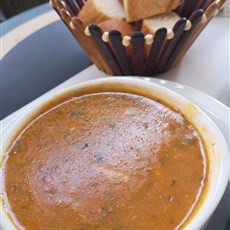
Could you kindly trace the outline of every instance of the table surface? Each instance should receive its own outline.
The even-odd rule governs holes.
[[[92,65],[91,61],[53,10],[48,4],[44,4],[8,20],[1,24],[2,38],[1,67],[1,112],[0,120],[8,116],[22,107],[73,76],[77,73]],[[192,46],[179,65],[166,73],[156,76],[159,78],[172,81],[195,88],[211,96],[228,107],[230,107],[230,93],[229,56],[229,18],[217,17],[212,20]]]

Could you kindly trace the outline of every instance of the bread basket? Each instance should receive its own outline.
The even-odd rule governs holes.
[[[133,32],[130,36],[122,36],[120,32],[116,30],[112,30],[103,33],[101,28],[95,24],[85,25],[77,16],[79,12],[85,3],[85,0],[50,0],[50,4],[56,11],[77,40],[83,48],[93,63],[101,70],[111,75],[120,75],[153,76],[165,72],[177,65],[181,60],[195,40],[209,22],[218,12],[225,0],[199,0],[195,1],[187,0],[183,0],[180,6],[175,10],[181,17],[175,24],[171,32],[164,27],[159,29],[153,34],[145,34],[140,31]],[[145,52],[148,48],[149,52]]]

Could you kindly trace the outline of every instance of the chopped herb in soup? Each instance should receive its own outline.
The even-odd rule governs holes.
[[[9,212],[19,229],[36,230],[89,230],[96,229],[107,230],[174,229],[182,225],[199,198],[205,181],[206,165],[206,160],[202,143],[198,133],[187,119],[176,111],[148,98],[125,93],[110,93],[93,94],[77,97],[60,104],[41,115],[29,124],[21,133],[9,149],[3,162],[4,178],[4,198],[6,206]]]

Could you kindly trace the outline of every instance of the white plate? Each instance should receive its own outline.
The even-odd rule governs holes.
[[[223,134],[226,140],[229,150],[230,148],[229,128],[230,116],[230,109],[226,106],[212,97],[200,91],[190,87],[174,82],[160,79],[156,78],[150,78],[144,77],[146,78],[139,78],[142,79],[159,84],[164,86],[182,95],[187,98],[205,112],[216,124],[219,128]],[[81,72],[42,96],[38,98],[22,108],[7,117],[1,121],[2,130],[6,128],[10,123],[26,110],[30,108],[37,103],[53,93],[66,88],[74,84],[80,83],[85,81],[108,76],[103,73],[91,67]]]
[[[229,150],[230,148],[229,130],[230,114],[230,109],[226,106],[214,98],[200,91],[190,87],[177,83],[170,81],[153,78],[145,78],[145,81],[146,80],[157,83],[166,87],[182,95],[188,99],[202,109],[216,124],[219,128],[223,134],[225,138],[228,145]]]
[[[160,79],[156,78],[146,78],[139,78],[148,81],[153,82],[166,87],[180,94],[188,99],[195,104],[207,114],[216,124],[220,130],[223,134],[225,138],[229,149],[229,127],[230,109],[212,97],[200,91],[190,87],[177,83],[170,81]],[[88,71],[87,74],[83,71],[60,85],[27,105],[20,109],[1,121],[2,131],[8,127],[11,123],[27,110],[28,110],[32,107],[37,103],[57,91],[67,88],[71,85],[90,80],[102,77],[108,77],[102,73],[93,74]],[[224,230],[224,227],[227,221],[230,216],[230,181],[227,188],[222,200],[214,214],[209,225],[207,226],[206,230]]]
[[[214,121],[223,134],[226,140],[227,145],[230,150],[230,138],[229,133],[230,127],[229,122],[230,124],[230,109],[226,106],[214,98],[200,91],[190,87],[177,83],[165,80],[158,79],[154,78],[145,78],[145,80],[157,83],[166,87],[182,95],[198,106],[201,109]],[[205,230],[224,230],[227,222],[230,217],[230,179],[225,193],[222,199]]]

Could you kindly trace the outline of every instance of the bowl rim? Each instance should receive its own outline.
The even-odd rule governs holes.
[[[222,134],[219,129],[213,121],[200,109],[193,103],[183,96],[178,93],[171,90],[163,86],[156,83],[150,82],[145,81],[141,79],[132,77],[106,77],[87,81],[73,85],[63,90],[63,89],[46,96],[42,100],[35,103],[32,107],[25,111],[15,120],[11,122],[7,128],[3,131],[2,135],[2,139],[1,158],[4,154],[4,153],[8,146],[14,138],[12,138],[11,132],[17,132],[22,126],[23,128],[25,122],[33,120],[31,118],[33,114],[37,114],[40,108],[44,108],[44,104],[45,104],[49,101],[56,100],[57,97],[61,97],[71,91],[75,91],[83,87],[90,87],[91,85],[111,83],[114,84],[120,83],[127,86],[129,85],[140,86],[144,90],[146,86],[152,94],[151,90],[155,90],[158,92],[163,92],[164,96],[168,97],[172,97],[174,99],[181,100],[185,103],[195,106],[192,108],[199,112],[206,121],[211,127],[218,139],[221,149],[221,161],[219,171],[218,180],[215,186],[211,192],[204,196],[209,196],[203,201],[201,206],[195,211],[195,215],[191,219],[185,226],[184,229],[191,230],[195,229],[199,229],[205,225],[211,216],[218,204],[222,197],[227,186],[228,181],[230,174],[230,168],[227,167],[230,159],[226,142]],[[16,230],[17,228],[13,222],[11,218],[7,212],[4,207],[3,199],[0,193],[0,207],[2,210],[2,225],[3,229],[12,229]],[[2,165],[0,163],[0,169],[2,169]],[[207,203],[207,201],[210,196],[210,198]],[[162,95],[159,97],[162,98]],[[171,105],[171,102],[168,104]]]

